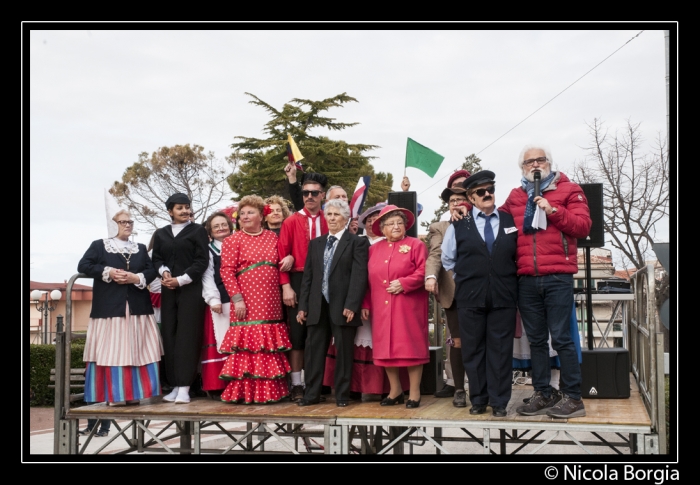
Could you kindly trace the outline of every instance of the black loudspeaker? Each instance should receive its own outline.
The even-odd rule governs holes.
[[[582,349],[582,356],[581,371],[582,375],[581,392],[583,398],[598,398],[607,399],[630,398],[630,369],[629,350],[622,348],[596,348],[594,349]]]
[[[420,387],[420,391],[421,395],[433,395],[437,390],[437,382],[443,383],[442,375],[440,375],[440,367],[438,364],[438,357],[437,353],[443,351],[441,346],[429,346],[430,358],[430,363],[423,365]]]
[[[603,184],[597,183],[591,184],[579,184],[583,190],[588,203],[592,224],[588,238],[579,239],[577,244],[579,248],[588,247],[603,247],[605,244],[603,222]]]
[[[408,209],[412,212],[415,218],[415,223],[411,228],[407,230],[406,235],[417,238],[418,219],[417,216],[417,194],[413,191],[405,191],[400,192],[389,192],[388,197],[388,205],[395,205],[400,208]]]

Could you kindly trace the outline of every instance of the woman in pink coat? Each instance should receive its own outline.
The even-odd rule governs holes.
[[[410,393],[406,408],[417,408],[420,404],[420,384],[423,365],[429,362],[428,305],[428,295],[424,288],[425,264],[428,255],[426,245],[418,239],[406,236],[406,231],[415,223],[415,218],[409,210],[388,204],[380,213],[373,225],[374,234],[384,234],[386,239],[371,246],[369,253],[369,284],[362,311],[362,319],[372,318],[372,335],[374,364],[385,368],[391,387],[389,395],[381,403],[382,407],[404,403],[404,396],[399,375],[399,368],[406,367],[409,375]]]

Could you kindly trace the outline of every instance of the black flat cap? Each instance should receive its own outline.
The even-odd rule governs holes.
[[[177,193],[170,196],[166,201],[166,210],[170,210],[177,204],[191,204],[191,201],[187,195],[183,193]]]
[[[303,175],[302,181],[302,186],[307,183],[317,183],[321,185],[325,189],[327,182],[327,177],[320,173],[308,172]]]
[[[487,170],[483,170],[475,173],[462,182],[462,187],[465,189],[469,189],[481,184],[488,183],[495,183],[495,173],[491,171]]]

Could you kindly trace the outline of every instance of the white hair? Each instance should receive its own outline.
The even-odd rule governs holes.
[[[346,221],[350,219],[351,213],[349,206],[347,202],[341,199],[331,199],[326,202],[325,206],[326,208],[330,207],[334,207],[339,209],[341,216],[343,216]]]
[[[523,147],[520,153],[518,159],[518,165],[522,170],[524,159],[525,153],[529,151],[538,149],[544,151],[547,158],[549,162],[551,167],[554,167],[554,161],[550,149],[546,145],[540,144],[528,144]]]

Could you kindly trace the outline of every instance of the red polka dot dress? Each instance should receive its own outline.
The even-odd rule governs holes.
[[[239,230],[224,240],[221,253],[221,277],[227,291],[232,298],[231,309],[231,323],[219,351],[229,354],[219,377],[230,381],[221,395],[223,401],[233,403],[267,403],[279,401],[289,394],[286,377],[291,368],[284,352],[291,349],[286,323],[283,318],[278,265],[277,237],[272,231],[264,230],[258,235],[251,235]],[[238,321],[234,309],[233,296],[241,293],[246,307],[246,316]]]

